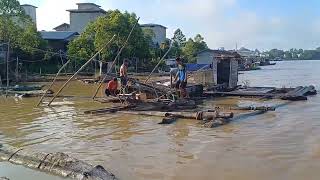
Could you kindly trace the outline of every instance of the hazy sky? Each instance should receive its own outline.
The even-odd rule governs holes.
[[[234,49],[237,43],[239,47],[244,46],[251,49],[256,48],[264,50],[276,47],[277,48],[288,49],[293,47],[297,48],[312,49],[320,46],[320,0],[309,0],[305,1],[299,0],[20,0],[21,4],[27,3],[37,6],[38,30],[52,30],[52,28],[65,22],[69,24],[69,14],[64,10],[76,8],[76,3],[81,2],[92,2],[101,5],[103,9],[118,9],[136,13],[141,19],[140,23],[157,23],[168,27],[168,37],[172,37],[172,32],[179,27],[188,37],[193,37],[198,33],[202,34],[207,42],[210,48],[215,48],[224,47],[228,49]]]

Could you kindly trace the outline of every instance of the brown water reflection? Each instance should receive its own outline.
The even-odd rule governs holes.
[[[82,98],[74,99],[70,98],[58,99],[53,107],[34,107],[38,100],[37,98],[26,99],[0,98],[0,134],[1,142],[18,147],[27,147],[42,151],[62,151],[93,164],[102,164],[122,179],[204,179],[237,179],[241,180],[260,179],[319,179],[320,138],[316,135],[320,133],[319,111],[320,97],[311,97],[308,102],[295,102],[280,108],[275,112],[239,120],[221,128],[213,129],[205,129],[195,122],[190,120],[182,120],[173,125],[165,126],[157,125],[161,118],[121,115],[116,114],[112,115],[93,116],[83,114],[85,110],[108,106],[92,102],[88,99]],[[251,85],[284,86],[308,85],[313,84],[319,89],[319,75],[320,61],[310,61],[306,62],[282,62],[275,66],[265,67],[262,71],[249,72],[242,75],[240,81],[249,80]],[[253,102],[248,99],[227,98],[204,101],[204,107],[235,104],[240,105],[281,103],[277,101],[265,102],[258,100]],[[66,90],[66,95],[91,96],[95,88],[76,82]]]

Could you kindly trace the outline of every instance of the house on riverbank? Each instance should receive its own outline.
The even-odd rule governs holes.
[[[238,79],[238,63],[241,58],[241,57],[238,53],[234,52],[227,51],[221,50],[215,50],[207,49],[198,53],[197,58],[197,63],[200,64],[211,64],[212,66],[212,75],[211,73],[212,77],[211,79],[214,86],[222,86],[225,88],[229,89],[233,89],[237,87]]]
[[[40,31],[42,38],[48,42],[48,47],[52,49],[56,52],[60,51],[65,52],[67,51],[67,46],[69,43],[71,41],[80,35],[78,34],[80,33],[69,31]]]

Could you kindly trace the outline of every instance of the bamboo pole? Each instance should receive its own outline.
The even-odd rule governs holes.
[[[93,96],[92,99],[96,99],[95,98],[97,95],[103,83],[106,79],[108,74],[112,71],[112,69],[123,50],[127,44],[134,30],[140,19],[140,17],[139,17],[134,25],[131,30],[124,44],[120,50],[119,51],[113,62],[113,64],[112,62],[110,69],[108,66],[108,70],[106,76],[102,79]]]
[[[63,69],[72,61],[70,60],[68,61],[60,68],[52,82],[48,89],[47,89],[43,95],[40,99],[37,105],[37,107],[40,105],[50,89],[52,88],[56,80],[60,74]]]
[[[173,42],[172,44],[171,42],[169,49],[168,50],[160,60],[159,62],[152,71],[146,80],[145,83],[147,83],[151,77],[154,72],[162,62],[169,53],[171,51],[172,47]]]
[[[51,104],[55,99],[62,91],[71,80],[80,72],[90,63],[93,59],[107,47],[114,39],[116,35],[113,35],[113,36],[107,44],[102,48],[90,59],[75,73],[74,74],[73,76],[68,79],[65,83],[59,90],[56,95],[52,98],[48,104],[49,107]]]

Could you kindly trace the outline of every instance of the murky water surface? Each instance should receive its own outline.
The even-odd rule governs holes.
[[[179,120],[176,124],[165,126],[157,125],[161,118],[121,115],[109,115],[93,116],[83,114],[85,110],[109,106],[96,103],[84,98],[72,99],[58,99],[53,107],[43,106],[36,108],[37,98],[26,99],[0,98],[0,143],[8,144],[16,147],[31,148],[45,152],[60,151],[64,152],[95,165],[101,164],[121,179],[172,180],[193,180],[222,179],[226,180],[287,179],[293,180],[310,179],[320,179],[320,96],[315,96],[304,102],[295,102],[266,114],[235,121],[228,125],[214,129],[205,129],[192,120]],[[320,90],[320,61],[298,61],[296,62],[280,62],[275,66],[263,67],[263,70],[247,72],[240,76],[240,83],[246,81],[252,86],[268,86],[287,87],[313,84]],[[79,82],[75,82],[65,91],[65,95],[91,96],[95,89],[90,85],[84,85]],[[270,104],[270,102],[257,101],[253,102],[247,99],[228,98],[206,101],[204,105],[208,107],[219,104],[249,104],[253,103]],[[4,163],[0,163],[0,176],[16,177],[9,173],[12,167]],[[29,179],[47,179],[45,175],[38,175],[34,178]]]

